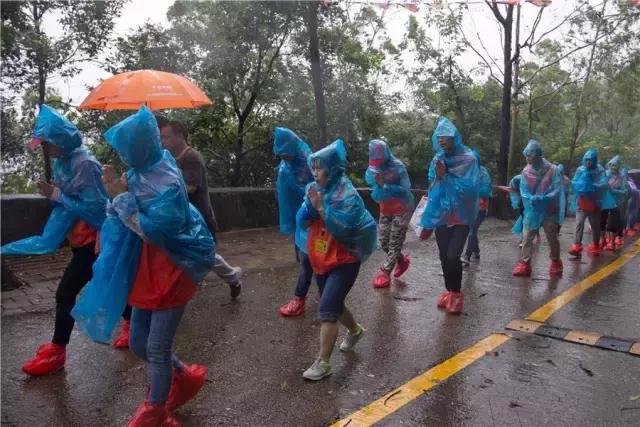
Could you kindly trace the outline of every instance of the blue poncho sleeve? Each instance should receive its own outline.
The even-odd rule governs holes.
[[[40,236],[34,236],[19,240],[2,246],[0,250],[2,255],[39,255],[53,253],[64,241],[77,219],[75,215],[59,204],[54,204],[54,207]]]
[[[480,180],[479,197],[484,198],[492,198],[492,191],[491,178],[489,172],[484,166],[480,166]]]
[[[278,203],[279,221],[280,232],[284,234],[293,234],[295,231],[295,215],[304,197],[304,189],[307,182],[299,183],[295,174],[290,164],[286,161],[282,160],[279,165],[276,186],[277,197]]]

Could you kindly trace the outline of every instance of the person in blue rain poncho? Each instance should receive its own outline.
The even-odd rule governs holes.
[[[582,243],[585,221],[588,217],[592,232],[592,242],[587,249],[590,254],[596,256],[600,254],[600,242],[601,238],[600,225],[603,210],[615,208],[615,200],[610,191],[605,169],[599,163],[596,149],[589,149],[582,158],[582,164],[576,171],[571,183],[573,198],[572,209],[576,210],[576,227],[574,243],[569,250],[569,254],[580,257],[583,250]]]
[[[305,247],[319,288],[320,298],[318,309],[318,319],[321,323],[320,334],[320,350],[317,360],[303,373],[303,377],[310,380],[319,380],[331,374],[330,358],[338,335],[338,321],[348,329],[347,335],[340,346],[341,351],[351,351],[363,335],[364,330],[354,319],[352,314],[345,306],[345,300],[357,277],[361,265],[376,248],[376,223],[365,207],[362,199],[345,173],[347,165],[346,149],[342,140],[337,140],[328,146],[312,154],[308,159],[315,180],[307,186],[304,201],[297,214],[297,227],[309,231],[301,247]]]
[[[305,188],[313,179],[308,163],[308,159],[311,152],[309,146],[290,129],[282,127],[275,127],[274,134],[273,151],[276,156],[281,159],[278,168],[278,173],[276,183],[276,189],[279,213],[279,225],[281,233],[289,235],[294,235],[296,259],[299,265],[299,272],[294,295],[291,300],[279,308],[280,316],[291,317],[302,315],[305,311],[306,297],[310,287],[313,274],[305,248],[300,242],[306,242],[305,236],[306,231],[302,229],[296,229],[296,214],[302,203],[305,193]]]
[[[622,171],[627,177],[627,184],[630,190],[629,194],[626,229],[627,227],[626,235],[629,237],[635,237],[640,229],[640,190],[626,168]]]
[[[479,202],[479,208],[477,216],[473,224],[471,225],[467,241],[467,247],[464,255],[461,260],[462,260],[463,264],[468,265],[471,263],[472,255],[474,261],[478,261],[480,258],[480,252],[478,234],[479,227],[487,216],[488,212],[489,200],[492,196],[492,191],[491,178],[487,169],[483,166],[480,166],[480,179]],[[481,160],[480,155],[477,151],[472,150],[479,164],[481,165]]]
[[[537,141],[531,139],[523,151],[527,164],[521,173],[520,188],[520,193],[524,207],[523,224],[523,237],[521,257],[513,271],[513,276],[530,276],[532,271],[531,264],[533,240],[539,228],[543,228],[550,247],[550,262],[549,272],[551,276],[560,276],[564,270],[560,256],[560,247],[558,237],[560,226],[565,218],[566,198],[564,187],[564,170],[562,165],[554,165],[544,158],[542,146]]]
[[[463,307],[464,296],[461,289],[462,271],[461,255],[470,229],[476,219],[479,207],[480,177],[481,173],[478,160],[470,148],[463,144],[461,135],[453,123],[444,117],[440,117],[431,140],[433,149],[436,153],[429,166],[428,177],[430,184],[428,195],[429,200],[421,220],[422,232],[421,239],[427,240],[434,228],[443,272],[446,290],[438,299],[437,306],[446,309],[449,314],[461,314]]]
[[[380,213],[378,234],[380,246],[386,254],[386,258],[376,276],[373,282],[374,288],[382,288],[389,287],[391,283],[391,271],[397,279],[408,270],[410,262],[409,256],[402,253],[402,247],[405,240],[414,203],[414,198],[411,192],[411,183],[404,163],[395,157],[387,143],[380,140],[370,140],[369,145],[369,165],[365,174],[365,180],[372,190],[371,195],[374,201],[378,203],[380,208]]]
[[[606,175],[610,191],[615,201],[616,207],[602,211],[600,226],[601,233],[605,235],[605,250],[612,251],[621,249],[624,244],[623,238],[630,191],[626,174],[621,169],[621,162],[620,157],[616,154],[607,164]]]
[[[53,167],[53,185],[43,182],[37,183],[40,193],[51,200],[53,208],[41,235],[30,237],[4,245],[1,249],[2,255],[36,255],[54,253],[66,238],[72,249],[72,258],[65,271],[56,291],[56,306],[54,332],[52,341],[41,346],[34,357],[21,368],[30,375],[45,375],[62,369],[65,365],[66,351],[74,325],[74,318],[70,315],[77,296],[92,276],[92,266],[96,257],[96,244],[97,234],[104,222],[107,196],[102,180],[101,166],[89,149],[84,145],[81,133],[72,123],[54,109],[46,105],[42,105],[36,120],[29,148],[34,149],[40,146],[55,159]],[[123,306],[117,316],[121,315]]]
[[[159,131],[155,117],[146,106],[105,132],[104,138],[130,169],[120,178],[111,166],[104,166],[105,188],[112,199],[107,210],[107,218],[101,232],[101,252],[94,266],[94,276],[72,312],[82,330],[95,340],[107,340],[115,323],[114,316],[128,301],[133,307],[130,337],[130,350],[147,362],[150,388],[146,399],[139,407],[127,426],[161,425],[175,421],[170,413],[195,396],[204,383],[206,372],[205,366],[183,364],[172,352],[173,339],[186,305],[196,292],[196,283],[200,282],[214,265],[215,242],[201,214],[189,203],[185,183],[172,155],[161,147]]]

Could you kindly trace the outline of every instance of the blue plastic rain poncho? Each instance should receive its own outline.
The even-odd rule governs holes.
[[[625,216],[628,204],[629,188],[627,181],[627,177],[621,167],[620,157],[616,154],[607,164],[607,169],[606,174],[610,190],[616,202],[616,205],[620,210],[621,215]],[[617,166],[617,172],[613,171],[612,166]]]
[[[533,161],[524,167],[520,184],[520,192],[524,206],[523,225],[524,230],[536,230],[540,228],[545,220],[551,220],[561,225],[565,218],[566,198],[564,187],[564,170],[562,166],[552,164],[544,158],[542,148],[536,140],[530,140],[523,152],[525,157],[533,156]]]
[[[479,164],[471,149],[464,145],[460,134],[455,125],[445,117],[441,117],[432,136],[432,146],[436,154],[429,167],[428,176],[430,184],[428,196],[429,200],[421,221],[421,226],[426,229],[433,229],[440,225],[449,224],[453,219],[470,226],[474,221],[478,212],[478,203],[480,187],[480,169]],[[439,136],[453,137],[454,142],[453,149],[449,152],[445,152],[441,147],[438,141]],[[435,166],[437,161],[443,161],[446,167],[446,175],[441,179],[436,179]]]
[[[477,160],[480,167],[480,179],[479,198],[492,198],[492,189],[491,178],[489,173],[487,169],[483,166],[482,166],[480,154],[476,150],[472,150],[473,153]]]
[[[283,127],[276,127],[274,133],[274,142],[273,151],[276,156],[287,156],[288,160],[282,159],[279,164],[276,185],[277,196],[279,211],[279,220],[280,232],[284,234],[293,234],[296,230],[296,214],[302,203],[305,193],[305,186],[314,179],[308,165],[308,158],[311,153],[309,146],[292,131]],[[296,240],[307,240],[302,236],[298,236]]]
[[[91,152],[82,143],[82,138],[78,129],[69,121],[55,110],[46,105],[42,105],[34,127],[33,137],[49,143],[62,149],[62,155],[55,160],[53,167],[53,183],[60,191],[53,201],[53,209],[44,228],[42,235],[27,238],[1,246],[2,255],[27,254],[34,255],[52,253],[61,245],[76,222],[82,220],[97,230],[101,228],[105,218],[107,195],[102,182],[102,168]]]
[[[520,214],[512,227],[512,232],[517,235],[522,234],[523,228],[523,210],[524,210],[520,193],[520,184],[522,177],[520,174],[515,176],[511,179],[509,183],[509,187],[512,191],[509,192],[509,196],[511,204],[512,209],[520,211]]]
[[[636,185],[635,181],[628,175],[628,170],[627,172],[625,168],[625,174],[627,177],[627,183],[629,187],[630,192],[627,215],[627,228],[632,229],[636,223],[640,222],[640,189]]]
[[[342,140],[337,140],[326,147],[312,154],[309,158],[309,167],[314,164],[328,173],[328,181],[326,187],[321,187],[314,181],[307,186],[306,194],[310,188],[314,188],[317,192],[323,196],[323,206],[325,227],[333,237],[348,248],[351,254],[363,262],[371,255],[376,248],[377,240],[377,229],[376,222],[365,207],[362,199],[350,180],[344,173],[347,165],[346,150]],[[319,214],[310,201],[307,194],[297,216],[297,225],[301,228],[306,228],[306,221],[320,218]],[[306,251],[307,242],[301,242],[300,248]]]
[[[159,131],[155,117],[148,108],[142,107],[139,111],[120,122],[104,134],[105,139],[114,149],[129,168],[126,175],[128,191],[117,196],[109,206],[107,219],[101,233],[101,251],[93,270],[93,277],[71,313],[81,329],[96,341],[110,342],[113,330],[126,304],[131,285],[137,271],[143,240],[160,248],[173,262],[196,282],[201,281],[212,267],[214,260],[215,242],[200,213],[189,203],[182,175],[171,154],[161,148]]]
[[[405,203],[409,210],[414,204],[414,198],[411,192],[411,184],[406,167],[402,161],[394,157],[389,147],[384,141],[378,140],[371,140],[369,143],[369,166],[366,171],[365,178],[367,184],[371,186],[372,190],[371,196],[378,204],[391,199],[398,199]],[[382,188],[375,180],[376,175],[381,175],[385,182]]]
[[[594,149],[589,149],[583,157],[582,164],[576,171],[571,183],[574,198],[572,205],[572,210],[575,210],[579,198],[584,197],[589,200],[592,204],[602,209],[610,209],[616,206],[614,197],[609,188],[608,180],[605,169],[598,163],[597,151]],[[587,161],[591,162],[590,167],[587,167]]]

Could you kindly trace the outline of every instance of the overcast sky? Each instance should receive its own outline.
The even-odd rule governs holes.
[[[469,10],[465,17],[463,27],[468,39],[476,39],[476,34],[481,34],[484,46],[498,61],[501,57],[501,42],[496,21],[486,5],[477,0],[470,0]],[[132,0],[125,5],[115,28],[115,36],[124,35],[147,21],[168,25],[166,13],[173,0]],[[68,79],[53,77],[48,84],[57,89],[64,98],[70,98],[73,105],[78,105],[87,94],[86,86],[94,86],[101,80],[111,75],[92,63],[85,63],[80,74]],[[412,12],[398,6],[392,6],[386,11],[388,35],[396,42],[400,40],[405,31],[407,21]],[[551,28],[559,23],[563,17],[573,9],[576,0],[554,0],[551,6],[545,9],[539,31]],[[522,29],[521,34],[526,35],[539,9],[531,4],[522,4]],[[55,36],[60,33],[55,16],[50,16],[44,27],[47,33]],[[467,68],[475,67],[479,61],[477,55],[470,51],[461,60]],[[445,48],[448,41],[431,29],[430,34],[436,46]],[[420,21],[424,21],[425,15],[431,8],[421,3],[419,12],[414,14]],[[555,32],[555,37],[561,37],[563,29]],[[478,50],[482,49],[477,39],[474,43]],[[356,4],[351,7],[357,8],[361,6]],[[393,90],[403,89],[394,86]],[[374,7],[376,2],[370,2]]]

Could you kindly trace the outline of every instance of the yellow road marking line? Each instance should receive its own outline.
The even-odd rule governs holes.
[[[498,334],[493,334],[428,370],[387,394],[357,411],[332,424],[331,427],[352,427],[369,426],[381,420],[416,399],[447,379],[484,356],[487,352],[491,352],[512,338],[506,335]],[[640,252],[640,239],[638,239],[634,247],[606,266],[576,284],[532,313],[526,319],[540,322],[544,322],[554,313],[588,289],[619,269]]]
[[[620,257],[596,272],[576,284],[542,306],[525,318],[527,320],[531,320],[540,322],[544,322],[550,318],[553,314],[569,302],[599,282],[619,269],[640,252],[640,245],[636,243],[635,247],[621,255]]]

